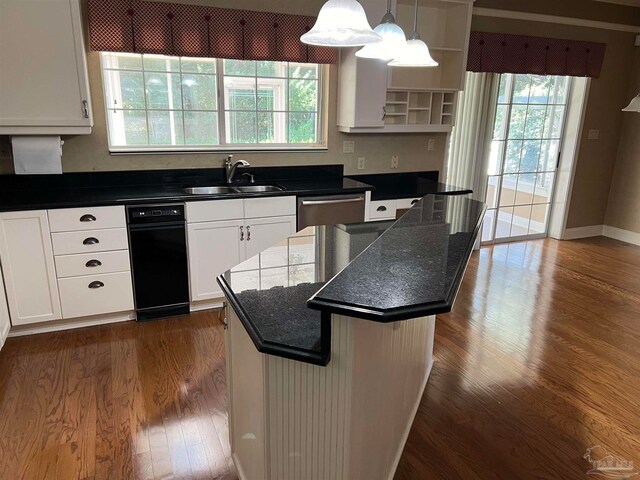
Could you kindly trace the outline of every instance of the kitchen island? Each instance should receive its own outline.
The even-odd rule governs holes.
[[[398,221],[309,227],[237,266],[218,278],[227,300],[227,367],[231,445],[234,461],[241,479],[387,479],[393,476],[433,364],[434,315],[451,310],[481,224],[485,205],[467,198],[427,195]]]

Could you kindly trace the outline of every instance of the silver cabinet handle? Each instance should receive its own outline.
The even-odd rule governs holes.
[[[83,100],[82,103],[83,117],[85,118],[89,118],[89,111],[88,102],[87,100]]]
[[[247,231],[247,241],[250,241],[251,239],[251,233],[250,226],[248,226],[246,227]]]
[[[91,245],[98,244],[99,242],[99,240],[97,238],[93,237],[87,237],[83,242],[84,245]]]
[[[228,328],[228,324],[226,312],[227,306],[226,302],[223,302],[222,308],[221,308],[219,312],[218,317],[219,322],[224,326],[222,327],[226,330]]]
[[[88,288],[92,289],[96,289],[104,287],[104,283],[100,281],[92,281],[88,286]]]
[[[357,197],[348,197],[337,199],[320,200],[310,199],[309,200],[305,199],[301,199],[301,205],[306,206],[335,204],[360,202],[364,201],[364,197],[362,195]]]
[[[97,267],[102,266],[102,264],[99,260],[95,259],[93,259],[86,262],[85,266],[88,267]]]
[[[387,210],[388,209],[384,206],[379,206],[376,210],[379,212],[383,212]]]
[[[240,241],[243,241],[244,239],[244,227],[242,226],[238,227],[240,228]]]
[[[96,221],[96,217],[90,214],[85,214],[80,217],[80,222],[92,222]]]

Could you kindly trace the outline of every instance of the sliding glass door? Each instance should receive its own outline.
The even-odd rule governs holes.
[[[486,201],[488,208],[483,228],[482,243],[491,243],[543,237],[547,235],[550,205],[552,201],[556,173],[560,152],[570,81],[570,77],[503,74],[500,79],[500,86],[489,162]]]

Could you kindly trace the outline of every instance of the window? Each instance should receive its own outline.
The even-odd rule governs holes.
[[[115,53],[101,53],[110,150],[126,152],[175,151],[241,149],[305,149],[326,148],[326,138],[322,113],[323,81],[323,65],[285,62],[228,60]]]

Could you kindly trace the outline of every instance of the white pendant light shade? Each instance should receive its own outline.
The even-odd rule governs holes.
[[[628,106],[621,111],[628,112],[635,112],[640,113],[640,93],[639,95],[633,98]]]
[[[403,30],[396,22],[392,14],[389,11],[383,18],[381,23],[373,30],[383,38],[382,42],[367,45],[355,53],[357,57],[364,58],[378,59],[388,61],[394,58],[398,53],[406,48],[406,38]]]
[[[433,59],[431,55],[428,47],[425,42],[418,38],[407,41],[407,44],[405,48],[394,60],[389,63],[390,66],[405,67],[434,67],[438,66],[438,62]]]
[[[374,32],[368,22],[364,9],[357,0],[328,0],[321,9],[314,27],[308,32],[301,36],[301,41],[306,44],[331,47],[356,47],[381,42],[382,38],[379,34]]]

